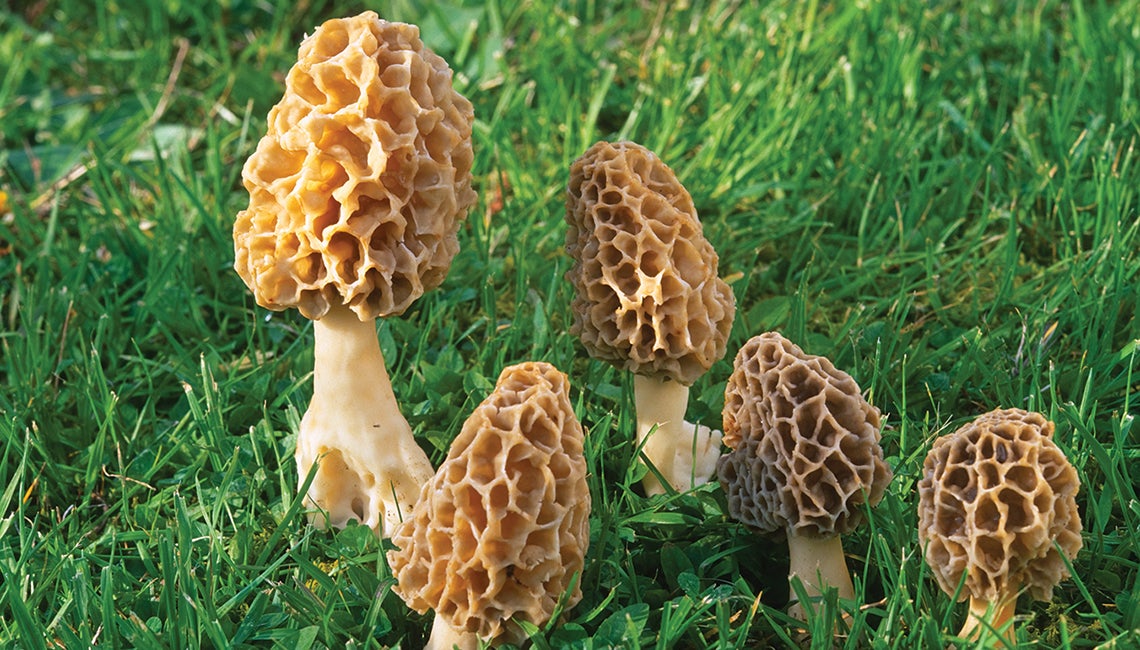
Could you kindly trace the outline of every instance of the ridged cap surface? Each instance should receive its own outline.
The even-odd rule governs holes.
[[[453,89],[448,64],[422,45],[417,26],[383,21],[372,11],[354,17],[327,21],[301,44],[296,65],[288,73],[284,96],[268,115],[268,131],[243,168],[243,182],[250,195],[249,207],[238,214],[234,227],[235,268],[262,306],[274,310],[296,307],[308,318],[321,318],[331,306],[348,305],[361,320],[402,313],[418,296],[442,282],[458,249],[456,230],[476,198],[471,186],[473,109],[470,103]]]
[[[733,449],[718,460],[717,475],[727,495],[730,514],[737,520],[765,532],[789,530],[799,535],[817,537],[847,534],[862,522],[866,507],[879,503],[892,476],[880,446],[881,413],[864,399],[855,380],[823,357],[808,354],[778,333],[770,332],[749,339],[735,357],[734,370],[727,383],[723,413],[724,444]]]
[[[504,369],[493,392],[469,417],[432,482],[426,485],[410,517],[397,530],[392,539],[397,548],[387,556],[398,581],[395,591],[417,612],[432,609],[456,629],[471,632],[486,640],[498,637],[518,643],[516,627],[504,625],[510,619],[523,619],[540,626],[550,618],[559,599],[572,586],[568,607],[581,599],[580,577],[589,540],[590,501],[583,450],[583,432],[570,403],[566,376],[549,364],[531,361]]]
[[[631,142],[598,142],[571,165],[566,206],[566,249],[575,262],[567,276],[577,292],[572,304],[574,320],[571,328],[592,356],[639,374],[668,378],[689,386],[723,355],[735,313],[735,299],[729,286],[718,277],[718,255],[705,237],[690,196],[670,168],[648,149]]]
[[[1025,586],[1034,599],[1049,600],[1055,585],[1069,575],[1063,557],[1074,558],[1082,545],[1080,518],[1075,499],[1081,485],[1076,471],[1053,441],[1054,424],[1040,414],[1015,408],[988,412],[952,433],[937,439],[926,458],[919,487],[919,537],[936,580],[945,592],[953,595],[965,574],[960,600],[969,596],[994,601]]]

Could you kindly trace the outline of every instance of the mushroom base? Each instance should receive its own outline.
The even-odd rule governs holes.
[[[837,536],[819,538],[797,535],[791,531],[787,532],[790,560],[789,581],[797,578],[801,581],[808,596],[814,598],[821,596],[827,588],[835,588],[839,598],[849,600],[854,599],[854,590],[849,571],[846,565],[841,538]],[[801,620],[805,620],[804,607],[812,607],[811,602],[805,603],[796,602],[788,609],[791,615]],[[792,591],[792,600],[796,601],[796,593]]]
[[[975,642],[981,641],[984,647],[1016,647],[1016,638],[1013,622],[1016,606],[1017,597],[1015,589],[1013,594],[1002,598],[997,602],[971,597],[969,603],[969,611],[966,621],[957,636]]]
[[[342,527],[354,519],[387,538],[416,502],[422,485],[430,481],[434,471],[424,451],[416,444],[410,426],[399,411],[372,321],[361,321],[348,309],[340,306],[314,322],[315,340],[314,394],[300,425],[295,456],[302,487],[314,463],[320,464],[306,494],[307,504],[320,510],[309,517],[314,524]]]
[[[472,633],[459,630],[447,623],[441,616],[437,615],[434,620],[430,635],[423,650],[452,650],[456,647],[460,650],[479,650],[481,644],[478,636]]]
[[[634,375],[634,392],[637,423],[637,441],[649,461],[675,490],[683,492],[708,482],[716,470],[717,461],[721,453],[722,432],[684,421],[688,401],[689,387],[676,381]],[[643,479],[642,484],[647,495],[664,494],[665,488],[651,472]]]

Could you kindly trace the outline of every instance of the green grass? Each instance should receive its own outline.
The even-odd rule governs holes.
[[[1133,647],[1140,642],[1140,392],[1140,3],[942,3],[694,2],[668,11],[651,2],[370,4],[386,17],[419,23],[427,44],[452,62],[460,89],[476,104],[476,207],[460,233],[461,249],[447,283],[378,328],[402,410],[435,462],[506,363],[547,359],[569,374],[583,424],[594,506],[582,601],[561,623],[536,632],[536,647],[740,648],[789,645],[797,633],[787,616],[787,550],[727,519],[719,488],[645,500],[637,487],[630,378],[588,357],[570,334],[562,201],[569,163],[598,138],[632,138],[659,152],[689,189],[739,303],[728,356],[695,385],[689,416],[716,426],[732,352],[752,335],[774,328],[852,373],[887,417],[883,443],[896,477],[868,524],[844,542],[861,597],[845,647],[906,648],[944,645],[965,616],[928,575],[915,532],[915,485],[933,438],[998,405],[1038,409],[1057,423],[1056,439],[1079,469],[1085,545],[1051,603],[1020,602],[1018,639],[1046,648]],[[360,528],[328,533],[307,528],[298,499],[291,445],[310,390],[312,332],[304,318],[258,309],[233,270],[230,225],[245,202],[239,169],[261,134],[302,35],[324,19],[359,12],[362,3],[225,2],[47,0],[0,12],[0,188],[7,196],[0,231],[0,643],[29,647],[419,647],[430,623],[393,596],[382,543]],[[821,648],[842,613],[833,607],[810,623]]]

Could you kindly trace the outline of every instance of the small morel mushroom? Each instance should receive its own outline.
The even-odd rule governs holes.
[[[268,131],[242,169],[244,184],[250,195],[249,207],[238,214],[234,227],[235,268],[262,306],[275,311],[293,307],[315,322],[314,393],[299,430],[296,459],[302,482],[315,462],[321,463],[306,499],[327,513],[327,523],[341,527],[353,518],[387,535],[433,472],[398,407],[376,337],[375,318],[403,313],[423,292],[441,284],[458,249],[456,230],[476,198],[471,186],[472,105],[451,87],[451,72],[444,60],[423,47],[416,26],[383,21],[372,11],[357,16],[325,22],[301,44],[297,62],[288,73],[284,96],[268,115]]]
[[[512,621],[525,620],[539,627],[549,620],[562,597],[567,608],[581,600],[580,577],[589,540],[590,495],[587,487],[582,428],[571,407],[567,377],[548,363],[528,362],[504,369],[493,392],[469,416],[438,472],[425,486],[411,515],[391,538],[397,548],[386,555],[398,582],[394,589],[415,611],[435,610],[436,616],[427,650],[478,648],[480,641],[519,643],[526,638]]]
[[[684,421],[690,385],[723,356],[735,312],[735,299],[729,286],[717,276],[718,256],[704,236],[691,197],[668,166],[646,148],[631,142],[598,142],[571,165],[566,206],[566,248],[575,263],[566,276],[577,292],[572,304],[574,319],[571,328],[591,355],[633,372],[638,444],[642,445],[646,456],[673,488],[682,492],[709,481],[720,453],[720,433]],[[651,473],[643,482],[647,494],[661,494],[665,489]]]
[[[809,355],[778,333],[770,332],[751,338],[739,351],[726,387],[724,411],[724,443],[733,450],[721,457],[716,470],[727,495],[730,516],[764,533],[786,534],[790,556],[790,578],[799,578],[809,596],[818,596],[833,586],[841,598],[852,599],[855,593],[843,553],[841,537],[861,524],[867,508],[880,502],[892,474],[880,447],[880,412],[863,398],[855,380],[823,357]],[[803,611],[797,606],[792,613],[802,617]]]
[[[919,538],[925,549],[925,557],[939,585],[948,594],[970,599],[969,615],[958,636],[998,644],[1003,636],[1011,644],[1016,641],[1012,621],[1018,594],[1023,588],[1037,600],[1050,600],[1053,587],[1069,575],[1064,558],[1073,559],[1082,546],[1081,523],[1075,499],[1080,487],[1078,474],[1052,439],[1055,425],[1040,414],[1015,408],[988,412],[950,434],[936,440],[926,458],[919,487]]]

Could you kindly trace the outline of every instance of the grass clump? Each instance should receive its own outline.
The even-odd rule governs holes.
[[[846,542],[862,606],[850,614],[846,647],[936,647],[946,644],[964,614],[930,580],[915,533],[914,487],[931,440],[996,405],[1038,410],[1057,423],[1056,439],[1079,470],[1085,545],[1050,604],[1021,602],[1019,640],[1045,647],[1129,646],[1140,627],[1140,434],[1135,426],[1140,338],[1138,2],[1102,4],[750,3],[600,3],[395,2],[377,9],[386,18],[418,23],[429,46],[453,63],[458,87],[475,103],[477,206],[459,235],[462,248],[446,283],[378,330],[406,416],[435,463],[504,365],[526,359],[548,360],[569,374],[587,439],[594,511],[582,602],[559,624],[535,631],[536,647],[782,647],[798,635],[787,616],[786,553],[727,519],[718,488],[650,499],[639,496],[629,378],[587,357],[567,330],[570,321],[562,207],[568,164],[598,138],[631,138],[658,152],[690,191],[740,305],[729,350],[772,328],[852,373],[887,417],[884,446],[896,477],[869,524]],[[191,3],[52,0],[0,9],[0,312],[0,597],[0,643],[32,647],[418,646],[430,625],[394,597],[381,543],[360,527],[325,533],[305,526],[294,475],[291,443],[311,388],[311,331],[298,315],[259,310],[232,269],[230,225],[246,200],[239,177],[303,35],[326,18],[362,11],[360,3]],[[694,385],[689,418],[716,426],[730,357]],[[807,623],[820,639],[844,620],[838,603]]]

